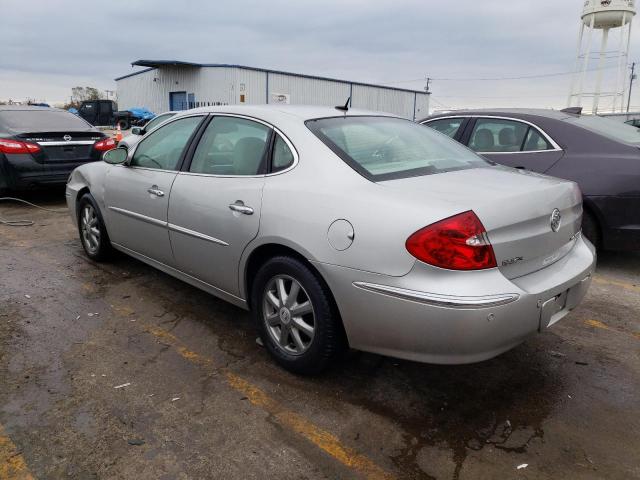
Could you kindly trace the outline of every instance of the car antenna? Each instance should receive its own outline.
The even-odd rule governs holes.
[[[582,113],[582,107],[570,107],[568,108],[562,109],[561,112],[570,114],[581,115]]]
[[[351,95],[347,100],[344,106],[336,106],[335,109],[346,112],[348,112],[351,101]]]

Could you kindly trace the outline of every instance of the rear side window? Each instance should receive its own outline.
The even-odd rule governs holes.
[[[537,151],[548,150],[552,148],[550,144],[542,134],[535,128],[527,124],[513,120],[485,118],[478,118],[469,141],[469,147],[473,150],[480,153],[507,153],[527,151]]]
[[[86,131],[94,128],[81,118],[71,113],[64,111],[44,108],[41,110],[10,110],[0,112],[0,123],[10,131],[18,133],[45,132],[76,131]]]
[[[258,174],[263,170],[265,153],[271,129],[264,125],[254,121],[235,117],[219,116],[213,118],[207,127],[197,147],[192,160],[189,171],[195,173],[221,175],[245,175],[249,176]]]
[[[423,124],[452,138],[454,138],[458,133],[464,121],[464,118],[452,118],[448,119],[442,119],[431,121]]]
[[[288,145],[280,135],[277,135],[274,143],[272,161],[272,167],[271,171],[276,172],[281,171],[289,167],[293,164],[294,160],[294,156]]]
[[[456,142],[439,134],[428,128],[410,121],[392,117],[341,117],[313,120],[305,122],[309,129],[349,165],[365,177],[373,181],[380,181],[482,167],[490,167],[489,163]]]
[[[185,147],[190,138],[202,120],[202,116],[194,116],[180,119],[161,127],[144,138],[136,149],[131,164],[133,166],[156,169],[169,170],[177,170],[178,164]]]

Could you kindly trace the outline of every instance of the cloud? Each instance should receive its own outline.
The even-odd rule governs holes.
[[[0,98],[66,99],[73,85],[92,85],[105,89],[114,89],[113,78],[131,72],[130,62],[139,58],[172,59],[210,63],[235,63],[370,82],[378,82],[422,89],[424,81],[406,81],[429,76],[433,78],[478,78],[572,71],[582,0],[522,2],[498,0],[417,1],[407,0],[326,0],[322,2],[234,0],[176,2],[164,0],[111,1],[65,0],[3,0],[3,10],[11,13],[0,31]],[[502,106],[565,106],[570,76],[520,81],[487,82],[471,81],[433,81],[434,100],[449,107]],[[632,52],[640,50],[640,44],[634,33]]]

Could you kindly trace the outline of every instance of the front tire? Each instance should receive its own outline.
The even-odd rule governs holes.
[[[91,194],[84,194],[80,200],[78,210],[78,224],[81,243],[88,257],[93,260],[99,262],[103,262],[109,258],[113,250],[98,206]]]
[[[292,257],[282,256],[269,259],[257,272],[252,289],[252,305],[260,336],[267,350],[281,366],[293,373],[311,375],[321,373],[343,352],[345,345],[344,335],[338,312],[329,289],[319,277],[304,263]]]

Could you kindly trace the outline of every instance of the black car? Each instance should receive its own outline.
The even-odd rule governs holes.
[[[565,111],[525,109],[476,110],[434,115],[419,122],[453,138],[492,161],[508,166],[537,172],[577,182],[582,190],[584,201],[583,232],[597,247],[614,250],[640,250],[640,130],[616,121],[596,116],[579,114],[577,110]]]
[[[53,108],[10,105],[12,106],[0,106],[0,190],[19,190],[41,185],[64,184],[73,169],[84,163],[100,160],[103,152],[115,147],[115,141],[77,116],[65,111]]]

